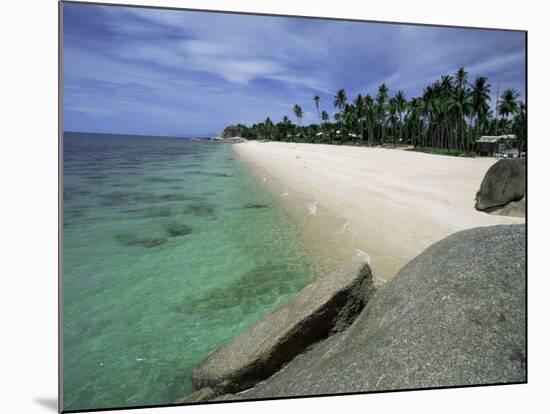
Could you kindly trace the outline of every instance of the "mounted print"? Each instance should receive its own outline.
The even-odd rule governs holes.
[[[452,387],[526,383],[526,165],[527,156],[526,31],[457,27],[66,2],[60,2],[60,224],[60,403],[64,412]]]

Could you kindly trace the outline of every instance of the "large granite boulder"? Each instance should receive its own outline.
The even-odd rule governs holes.
[[[238,394],[218,397],[226,400],[356,392],[481,384],[526,382],[525,225],[507,225],[472,229],[458,232],[433,245],[407,264],[395,277],[379,289],[356,320],[347,330],[322,341],[306,352],[295,358],[281,370],[255,387]]]
[[[526,184],[526,174],[525,159],[502,159],[490,167],[485,176],[476,197],[475,209],[486,211],[502,207],[511,202],[520,200],[524,197]]]
[[[363,309],[370,295],[374,290],[372,276],[369,266],[362,263],[333,273],[308,285],[292,299],[281,306],[261,321],[214,352],[193,369],[192,379],[195,390],[210,388],[207,393],[192,394],[186,401],[194,400],[193,394],[199,398],[231,392],[236,392],[252,386],[271,375],[297,355],[316,342],[347,327]]]

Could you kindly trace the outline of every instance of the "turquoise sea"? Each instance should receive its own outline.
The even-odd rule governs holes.
[[[159,137],[130,136],[65,132],[64,136],[63,211],[63,383],[65,410],[169,404],[191,392],[191,368],[213,350],[260,319],[311,281],[314,272],[298,240],[296,226],[238,160],[234,159],[230,145]]]

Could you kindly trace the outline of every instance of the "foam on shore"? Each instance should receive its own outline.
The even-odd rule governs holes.
[[[355,233],[351,227],[349,221],[328,209],[310,195],[293,188],[269,173],[259,165],[241,157],[236,150],[236,158],[243,163],[266,191],[271,194],[275,202],[280,205],[297,227],[298,241],[303,249],[309,257],[314,267],[313,271],[316,277],[322,277],[352,263],[371,263],[370,254],[362,250],[362,255],[357,254],[357,247],[355,243]]]

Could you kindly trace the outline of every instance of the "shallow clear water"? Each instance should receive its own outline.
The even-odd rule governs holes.
[[[297,240],[297,229],[267,192],[263,191],[240,163],[234,159],[230,145],[151,137],[64,133],[63,268],[64,272],[63,319],[64,406],[66,410],[122,406],[169,404],[191,391],[190,374],[193,366],[221,344],[242,331],[296,293],[312,279],[313,271]]]

